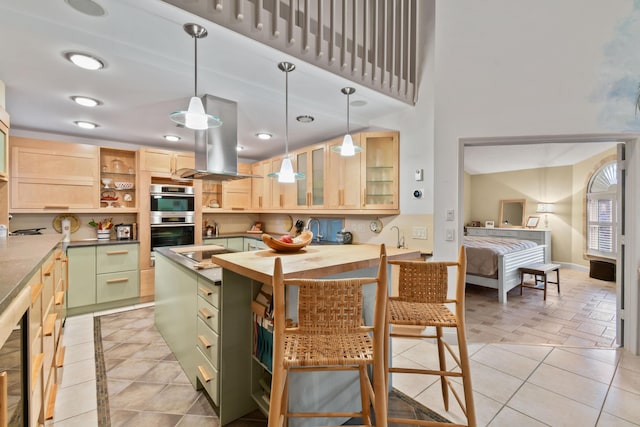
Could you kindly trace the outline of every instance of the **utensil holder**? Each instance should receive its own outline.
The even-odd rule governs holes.
[[[97,239],[100,240],[109,240],[110,238],[110,230],[97,230]]]

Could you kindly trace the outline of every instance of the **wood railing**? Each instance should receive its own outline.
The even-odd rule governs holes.
[[[357,83],[413,105],[417,101],[418,40],[418,0],[189,0],[163,0],[210,21]]]

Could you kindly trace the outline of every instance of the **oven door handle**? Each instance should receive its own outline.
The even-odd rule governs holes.
[[[170,223],[168,224],[150,224],[151,228],[170,227],[178,227],[191,226],[195,226],[195,224],[193,223]]]

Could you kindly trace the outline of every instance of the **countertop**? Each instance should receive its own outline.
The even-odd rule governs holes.
[[[256,251],[229,253],[212,256],[212,261],[224,268],[249,278],[265,283],[270,282],[273,273],[275,258],[279,256],[282,260],[284,277],[307,278],[317,278],[374,266],[378,264],[380,246],[371,244],[354,244],[350,245],[310,245],[295,253],[277,253],[271,249]],[[421,251],[386,247],[388,259],[418,259]]]
[[[24,287],[33,274],[42,264],[47,257],[56,247],[61,242],[62,236],[58,234],[47,234],[43,235],[11,236],[0,240],[0,314],[4,311],[12,301]]]
[[[155,249],[155,252],[165,256],[180,265],[195,272],[201,276],[217,284],[220,284],[222,279],[222,272],[220,267],[209,268],[205,269],[199,269],[195,268],[196,262],[174,251],[174,249],[180,252],[185,252],[189,248],[209,249],[224,249],[224,247],[215,245],[200,245],[196,246],[181,246],[173,248],[165,247],[160,247]]]
[[[129,244],[134,243],[139,245],[139,240],[132,240],[134,239],[124,240],[106,239],[102,240],[94,239],[88,239],[84,240],[80,240],[72,241],[66,243],[65,247],[74,247],[97,246],[106,245]]]

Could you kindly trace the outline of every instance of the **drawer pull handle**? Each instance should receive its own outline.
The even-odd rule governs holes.
[[[207,296],[211,296],[213,292],[212,291],[208,289],[203,287],[199,287],[200,292],[203,294]]]
[[[118,278],[114,279],[110,279],[106,281],[107,284],[120,283],[124,282],[128,282],[128,278]]]
[[[52,262],[46,269],[43,273],[44,276],[50,276],[55,265],[56,264]]]
[[[212,318],[213,314],[209,312],[205,309],[203,308],[198,310],[199,314],[206,319],[208,319]]]
[[[198,369],[203,380],[206,383],[210,382],[212,380],[212,376],[207,372],[204,366],[200,365],[198,365]]]
[[[207,348],[208,350],[211,346],[211,345],[205,337],[201,335],[199,335],[198,338],[203,347]]]
[[[45,204],[44,209],[69,209],[69,206],[65,205],[46,205]]]
[[[106,254],[109,255],[115,255],[128,254],[129,251],[127,250],[119,250],[115,251],[107,251]]]

